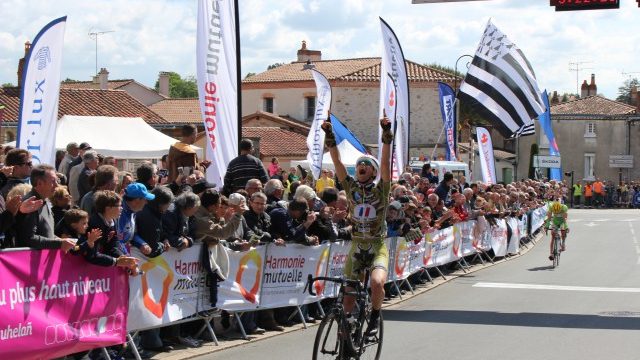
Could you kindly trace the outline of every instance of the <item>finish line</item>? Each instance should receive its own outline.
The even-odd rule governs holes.
[[[472,287],[487,288],[514,289],[537,290],[547,290],[570,291],[599,292],[608,292],[631,293],[640,293],[640,288],[627,288],[605,287],[595,287],[573,286],[550,285],[536,284],[501,283],[483,282],[478,282]]]

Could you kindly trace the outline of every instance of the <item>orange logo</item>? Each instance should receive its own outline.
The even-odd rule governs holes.
[[[395,265],[395,271],[398,276],[402,276],[405,268],[409,260],[407,242],[403,239],[399,240],[399,244],[397,248],[396,254]]]
[[[393,107],[395,104],[395,91],[391,91],[389,97],[389,106]]]
[[[329,258],[329,247],[327,247],[321,254],[318,260],[318,263],[316,267],[315,276],[318,277],[323,275],[322,272]],[[314,284],[317,296],[321,296],[325,288],[325,281],[316,281]]]
[[[142,281],[143,301],[144,306],[153,314],[158,318],[162,318],[167,305],[170,289],[169,289],[174,277],[173,272],[169,265],[163,257],[156,257],[148,260],[146,263],[142,264],[141,269],[144,273],[141,280]],[[157,303],[149,293],[149,287],[147,277],[150,270],[156,267],[158,266],[166,271],[167,274],[162,283],[163,284],[160,299]]]
[[[488,138],[486,134],[487,133],[483,133],[481,139],[481,143],[486,144],[488,140]]]
[[[461,246],[462,237],[461,230],[459,226],[454,226],[453,229],[453,234],[454,240],[452,250],[453,248],[453,254],[456,256],[460,256],[460,252]]]
[[[432,254],[432,246],[433,240],[430,233],[426,233],[428,234],[425,234],[425,252],[423,258],[423,265],[427,266],[430,260],[431,260]]]
[[[256,303],[256,296],[259,290],[262,270],[262,260],[259,254],[256,250],[251,250],[242,257],[239,262],[239,269],[236,276],[235,282],[238,286],[243,297],[247,300],[252,303]],[[255,264],[257,269],[255,278],[254,283],[250,290],[246,291],[248,290],[242,285],[242,276],[244,272],[248,267],[247,265],[250,260]]]

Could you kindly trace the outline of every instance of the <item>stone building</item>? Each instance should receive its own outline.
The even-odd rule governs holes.
[[[297,53],[297,60],[246,78],[242,83],[242,115],[246,116],[259,111],[276,114],[281,117],[308,123],[314,119],[316,89],[311,72],[307,70],[311,65],[326,76],[332,87],[332,97],[331,112],[339,118],[364,143],[377,146],[378,128],[380,74],[381,58],[363,58],[332,60],[322,60],[321,51],[307,49],[305,41]],[[410,132],[411,156],[430,154],[442,129],[442,117],[440,112],[437,82],[441,81],[453,85],[455,80],[453,75],[406,60],[410,91]],[[444,136],[439,142],[444,144]]]
[[[640,169],[636,166],[632,168],[621,168],[610,167],[609,157],[613,155],[633,155],[635,162],[640,158],[640,113],[636,107],[604,98],[598,95],[589,95],[576,100],[557,104],[551,106],[551,119],[555,137],[561,153],[561,159],[564,172],[574,171],[574,180],[586,180],[591,181],[596,179],[617,181],[622,180],[635,180],[640,178]],[[531,144],[535,142],[539,145],[541,155],[549,155],[549,143],[536,120],[536,135],[520,138],[519,143],[519,155],[518,170],[519,178],[525,177],[528,173],[530,149]],[[596,89],[588,91],[595,93]]]

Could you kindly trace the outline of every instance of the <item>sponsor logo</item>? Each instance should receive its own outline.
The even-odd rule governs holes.
[[[453,254],[458,257],[461,256],[460,254],[462,238],[461,230],[459,226],[455,225],[453,227],[453,234],[454,240],[452,250],[453,250]]]
[[[323,275],[323,272],[329,259],[330,249],[328,246],[321,254],[316,265],[315,276],[318,277]],[[317,296],[322,296],[325,288],[325,281],[316,281],[314,285]]]
[[[143,296],[143,303],[146,308],[159,319],[163,317],[164,312],[166,308],[170,291],[170,286],[173,280],[174,276],[172,269],[163,257],[156,257],[148,260],[146,263],[142,264],[141,269],[144,272],[141,279]],[[159,267],[165,270],[166,275],[162,282],[162,288],[159,302],[155,301],[150,294],[148,281],[149,271],[157,267]]]
[[[235,283],[238,285],[241,295],[248,301],[252,303],[256,303],[257,301],[256,296],[259,290],[261,277],[262,273],[262,259],[259,253],[255,250],[251,250],[242,257],[239,262],[239,269],[236,275]],[[242,277],[244,272],[248,267],[247,265],[250,261],[254,263],[256,267],[256,274],[253,285],[250,290],[246,289],[242,282]]]
[[[404,270],[406,266],[409,261],[409,252],[407,244],[404,239],[400,239],[397,246],[396,250],[395,269],[396,275],[402,277]]]
[[[37,69],[40,70],[44,70],[51,61],[50,48],[47,46],[44,47],[40,48],[36,53],[33,60],[35,63],[37,60]]]

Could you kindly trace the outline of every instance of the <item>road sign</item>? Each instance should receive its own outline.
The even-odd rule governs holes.
[[[534,155],[534,161],[535,167],[540,168],[561,168],[561,157],[559,156],[550,156]]]
[[[614,168],[633,168],[633,155],[610,155],[609,158],[609,167]]]

